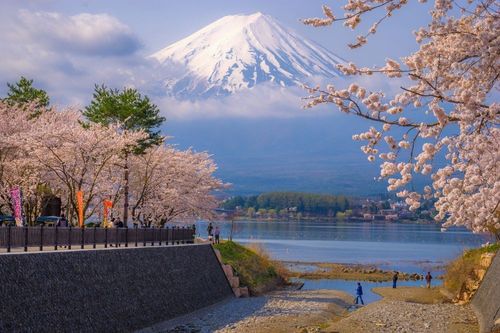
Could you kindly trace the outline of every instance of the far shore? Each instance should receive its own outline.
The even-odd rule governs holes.
[[[300,219],[280,218],[261,218],[241,216],[237,216],[233,218],[235,222],[240,221],[263,222],[335,222],[358,223],[383,223],[390,224],[394,223],[399,224],[436,224],[436,221],[432,219],[408,219],[386,220],[366,220],[359,218],[339,218],[323,216],[311,217],[301,217]],[[230,223],[232,220],[225,218],[227,219],[221,219],[220,222],[226,222]]]
[[[287,268],[289,277],[307,279],[332,279],[353,280],[377,282],[382,282],[391,281],[394,273],[394,271],[383,270],[376,267],[376,265],[364,264],[355,264],[315,262],[287,261],[278,261]],[[414,281],[423,280],[423,275],[415,273],[399,271],[399,279],[407,281],[412,280]],[[301,266],[310,267],[314,267],[313,270],[296,269]],[[435,278],[442,279],[441,275]]]

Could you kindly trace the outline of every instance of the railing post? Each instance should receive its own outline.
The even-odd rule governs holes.
[[[152,237],[151,246],[154,246],[155,233],[154,229],[155,230],[154,226],[151,226],[152,233]]]
[[[114,230],[116,230],[115,233],[115,246],[117,249],[119,242],[119,229],[118,227]]]
[[[71,244],[72,238],[71,240],[72,229],[72,225],[69,225],[68,234],[68,247],[69,251],[71,248]]]
[[[108,242],[107,236],[108,228],[106,227],[105,229],[104,227],[105,233],[104,247],[107,248],[107,240]]]
[[[171,241],[172,240],[171,244],[174,245],[175,245],[175,228],[177,227],[173,226],[171,227],[172,229],[172,234],[171,232],[172,237]]]
[[[10,221],[8,225],[7,236],[7,252],[11,252],[11,228]]]
[[[43,251],[43,236],[44,224],[41,224],[40,229],[40,245],[39,250],[42,251]]]
[[[143,246],[146,246],[146,229],[148,228],[142,228],[143,232]]]
[[[182,233],[181,231],[182,238],[181,243],[183,244],[185,243],[186,235],[186,227],[184,226],[180,227],[182,228]]]
[[[96,232],[97,228],[94,224],[93,233],[93,247],[95,250],[96,246]]]
[[[85,238],[85,227],[83,226],[79,229],[81,229],[81,249],[84,249],[85,240],[84,236]]]
[[[24,251],[27,252],[28,250],[28,226],[24,226],[23,229],[24,227]]]
[[[138,226],[137,224],[133,227],[135,227],[135,247],[138,247]]]
[[[58,227],[56,224],[54,234],[54,250],[57,250],[58,248]]]
[[[128,247],[128,226],[125,226],[125,247]]]
[[[160,227],[159,230],[159,244],[161,247],[162,243],[162,227]]]
[[[165,245],[168,245],[169,243],[169,235],[170,233],[168,225],[166,225],[166,234]]]

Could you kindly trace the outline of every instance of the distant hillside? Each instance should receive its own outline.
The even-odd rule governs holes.
[[[308,214],[322,216],[334,216],[339,212],[343,212],[349,209],[351,204],[348,197],[341,195],[318,194],[295,192],[271,192],[253,196],[236,196],[226,200],[222,204],[222,208],[232,210],[236,209],[245,210],[251,209],[257,214],[262,210],[266,210],[267,213],[272,210],[276,214],[282,215],[291,212]]]

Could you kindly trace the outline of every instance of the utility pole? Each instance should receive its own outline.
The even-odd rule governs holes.
[[[125,156],[124,177],[124,198],[123,223],[126,228],[128,225],[128,220],[129,200],[129,178],[128,157],[128,152],[125,152]]]

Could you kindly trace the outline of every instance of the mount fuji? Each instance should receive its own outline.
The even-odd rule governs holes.
[[[300,36],[271,17],[260,12],[250,15],[232,15],[221,18],[189,36],[149,56],[158,62],[162,91],[168,95],[183,99],[192,99],[225,96],[254,87],[262,83],[269,83],[278,87],[290,87],[310,83],[317,77],[330,79],[341,76],[335,65],[345,61],[318,44]]]

